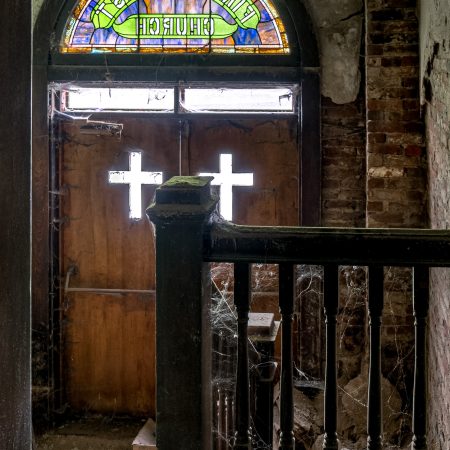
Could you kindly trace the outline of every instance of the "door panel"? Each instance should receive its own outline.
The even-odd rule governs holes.
[[[146,414],[154,416],[155,406],[154,402],[155,376],[155,344],[154,340],[155,318],[155,296],[148,294],[97,295],[86,293],[72,293],[68,298],[66,315],[67,325],[65,330],[66,374],[66,391],[71,408],[78,411],[113,413]]]
[[[111,295],[95,292],[96,289],[155,290],[154,243],[151,225],[145,217],[144,208],[151,202],[156,186],[142,185],[142,220],[129,219],[129,186],[125,184],[108,184],[108,172],[112,170],[129,170],[129,151],[142,153],[142,171],[162,171],[166,176],[177,171],[178,127],[175,121],[128,119],[123,122],[124,127],[122,137],[83,135],[76,125],[64,124],[64,145],[62,153],[62,183],[66,192],[62,201],[63,216],[67,218],[62,230],[62,274],[66,274],[70,267],[76,266],[76,273],[70,278],[70,287],[92,288],[92,292],[69,292],[65,294],[63,314],[63,369],[65,390],[68,402],[74,409],[104,412],[116,412],[154,415],[155,363],[155,298],[153,294],[133,293],[118,293]]]
[[[191,174],[204,173],[217,173],[219,168],[220,153],[231,153],[233,157],[233,173],[253,173],[254,187],[233,187],[233,222],[241,224],[258,225],[298,225],[299,221],[298,210],[298,174],[297,117],[282,119],[196,120],[192,121],[190,126],[189,165]]]

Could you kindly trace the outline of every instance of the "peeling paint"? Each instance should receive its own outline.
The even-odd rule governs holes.
[[[313,22],[316,26],[321,61],[322,77],[322,94],[337,104],[352,103],[356,98],[358,93],[361,79],[359,64],[364,8],[362,0],[305,0],[304,2],[311,15]]]

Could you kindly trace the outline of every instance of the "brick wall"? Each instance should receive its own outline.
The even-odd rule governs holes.
[[[425,148],[418,93],[419,83],[418,24],[415,0],[366,0],[366,52],[367,142],[367,227],[422,227],[425,222]]]
[[[429,178],[429,204],[430,226],[437,229],[450,229],[450,101],[450,51],[449,46],[450,6],[449,2],[440,2],[436,0],[421,1],[422,85],[422,91],[426,122],[426,136],[428,152]],[[428,381],[429,393],[429,442],[431,450],[446,450],[450,448],[450,292],[450,271],[446,269],[433,269],[431,276],[431,290],[429,324],[429,377]]]
[[[335,105],[328,99],[322,100],[322,146],[323,154],[322,225],[327,226],[410,227],[422,227],[426,225],[426,158],[423,121],[420,114],[419,87],[419,29],[415,0],[366,0],[366,16],[365,67],[360,68],[365,75],[365,84],[355,102],[343,105]],[[405,412],[411,407],[413,328],[411,297],[411,277],[409,271],[391,268],[386,271],[385,284],[385,305],[383,319],[383,375],[395,385],[402,395]],[[355,375],[365,362],[363,353],[366,337],[362,330],[364,320],[359,307],[366,303],[361,289],[361,295],[348,304],[348,299],[341,300],[349,307],[342,308],[343,317],[340,326],[346,325],[340,348],[340,381],[344,382]],[[364,282],[364,277],[360,273],[352,292],[357,292]],[[341,276],[356,276],[357,271],[348,271]],[[348,286],[342,281],[343,298]]]
[[[322,216],[322,226],[364,227],[365,223],[366,191],[365,120],[365,107],[363,93],[362,91],[355,102],[341,105],[334,104],[329,98],[322,98]]]

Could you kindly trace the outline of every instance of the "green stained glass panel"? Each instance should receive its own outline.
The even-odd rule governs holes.
[[[176,0],[80,0],[72,12],[65,26],[60,49],[64,53],[129,52],[152,53],[235,53],[286,54],[290,52],[285,29],[276,9],[269,0]]]

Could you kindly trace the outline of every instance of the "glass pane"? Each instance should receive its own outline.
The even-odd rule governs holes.
[[[288,54],[289,48],[285,28],[276,9],[270,0],[181,0],[175,2],[171,0],[79,0],[66,23],[62,38],[60,51],[74,53],[118,52],[161,53],[217,53]]]
[[[63,91],[63,103],[62,107],[63,111],[147,111],[170,112],[174,112],[174,89],[138,88],[73,88]]]
[[[247,89],[241,88],[212,88],[208,89],[196,88],[186,88],[184,91],[184,101],[181,106],[186,112],[279,112],[290,113],[294,112],[295,102],[293,88],[251,88]]]

